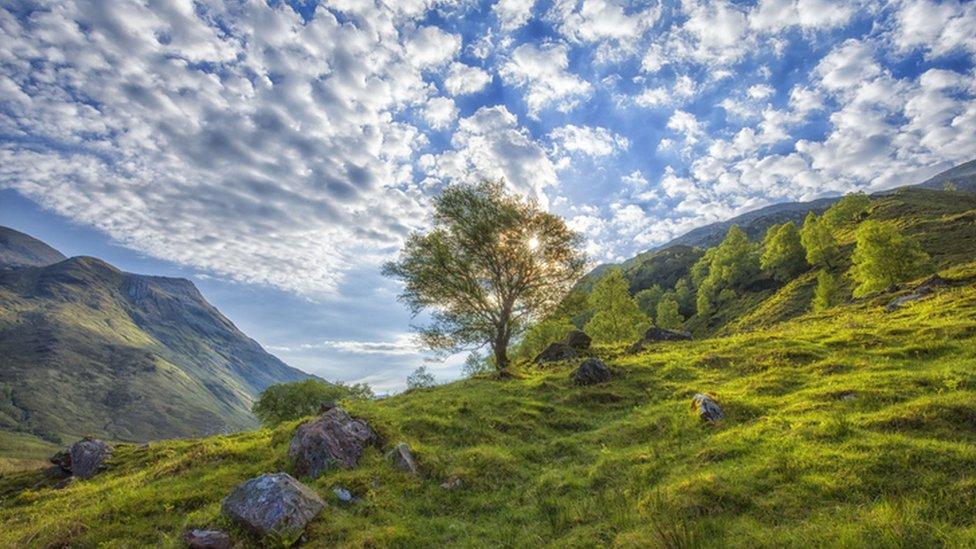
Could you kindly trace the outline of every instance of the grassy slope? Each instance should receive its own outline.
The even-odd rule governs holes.
[[[502,381],[475,379],[349,407],[354,414],[370,419],[388,446],[402,439],[412,444],[428,478],[420,481],[393,471],[373,449],[358,469],[328,474],[308,483],[333,504],[308,529],[313,545],[366,546],[684,546],[702,542],[717,546],[925,546],[943,543],[973,545],[976,533],[976,262],[946,271],[958,284],[930,299],[888,316],[879,311],[886,297],[843,306],[821,315],[807,315],[757,331],[689,343],[665,344],[633,357],[609,348],[600,351],[618,374],[610,384],[578,389],[568,381],[571,365],[519,372],[519,378]],[[42,478],[38,473],[9,475],[0,482],[0,546],[58,544],[123,546],[173,543],[186,526],[228,526],[219,515],[219,502],[233,485],[261,472],[290,469],[285,454],[294,423],[269,431],[119,448],[108,472],[62,489],[24,489]],[[715,391],[725,407],[729,419],[716,429],[700,425],[689,409],[689,398],[697,391]],[[364,501],[351,505],[337,503],[330,491],[334,485],[347,486]],[[454,473],[465,479],[463,488],[445,492],[438,484]]]

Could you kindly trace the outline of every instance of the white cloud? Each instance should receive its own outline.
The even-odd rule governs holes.
[[[526,43],[519,46],[513,51],[509,60],[501,67],[500,72],[503,79],[510,84],[526,90],[525,98],[530,116],[537,116],[542,109],[551,106],[560,111],[567,112],[573,109],[580,101],[591,93],[591,85],[576,75],[568,72],[568,47],[563,44],[549,44],[538,46]]]
[[[532,11],[536,0],[499,0],[492,8],[499,22],[499,25],[503,31],[510,32],[519,28],[526,24],[531,17]]]
[[[581,154],[593,157],[609,156],[626,150],[630,145],[629,139],[601,127],[568,125],[553,130],[549,135],[559,150],[571,154]]]
[[[534,141],[526,130],[519,126],[517,117],[502,106],[481,108],[469,117],[461,119],[451,141],[452,148],[437,155],[428,155],[422,158],[421,166],[430,177],[446,181],[476,181],[480,179],[504,179],[515,191],[538,199],[543,204],[547,203],[544,188],[557,184],[556,169],[542,147]]]
[[[667,128],[672,130],[681,135],[687,144],[692,145],[698,142],[704,135],[701,124],[693,114],[682,110],[675,110],[667,122]]]
[[[961,3],[954,0],[935,2],[928,0],[904,0],[897,3],[898,9],[894,31],[890,37],[897,48],[903,51],[913,50],[917,48],[925,50],[929,56],[939,56],[961,50],[976,52],[976,40],[973,33],[976,28],[976,5],[970,2]]]
[[[447,92],[454,96],[470,94],[480,91],[492,81],[491,75],[487,72],[477,67],[470,66],[459,62],[455,62],[450,65],[449,70],[444,82]]]
[[[443,97],[429,99],[423,111],[423,116],[425,120],[432,129],[441,130],[449,128],[457,118],[459,110],[452,99]]]
[[[554,21],[559,31],[565,38],[574,43],[597,44],[596,57],[598,62],[618,60],[635,52],[640,38],[660,17],[660,6],[654,6],[639,10],[627,10],[624,3],[614,0],[557,0],[551,8],[548,18]]]

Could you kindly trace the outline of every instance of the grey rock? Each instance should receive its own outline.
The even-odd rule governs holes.
[[[923,299],[931,294],[935,293],[936,289],[942,288],[947,285],[947,281],[937,275],[933,275],[915,287],[912,293],[896,298],[887,304],[884,309],[887,312],[893,312],[905,306],[910,303]]]
[[[914,291],[917,292],[924,289],[934,290],[948,286],[948,281],[937,274],[933,274],[915,287]]]
[[[573,374],[574,383],[581,386],[597,384],[609,381],[612,377],[611,372],[607,366],[602,360],[595,358],[589,358],[583,362]]]
[[[376,443],[377,437],[366,421],[352,418],[342,408],[336,407],[329,410],[316,420],[302,425],[297,428],[290,444],[288,455],[293,460],[297,474],[316,477],[328,470],[335,468],[353,468],[357,465],[366,447]]]
[[[325,504],[316,493],[286,473],[264,475],[250,479],[234,488],[222,503],[222,512],[230,519],[240,524],[259,536],[272,536],[283,545],[288,546],[300,538],[307,524],[324,509]]]
[[[65,450],[59,451],[50,460],[63,471],[81,479],[88,479],[105,468],[105,461],[112,455],[112,449],[110,445],[100,440],[86,437]]]
[[[459,488],[464,484],[461,478],[455,475],[450,477],[449,479],[440,485],[441,488],[447,490],[454,490]]]
[[[353,502],[354,497],[350,491],[342,487],[334,487],[333,492],[339,500],[345,503]]]
[[[711,395],[698,393],[693,396],[692,401],[692,407],[703,421],[707,423],[715,423],[725,418],[724,413],[717,401]]]
[[[232,547],[231,540],[228,534],[218,530],[196,529],[188,530],[184,535],[184,540],[190,549],[229,549]]]
[[[413,475],[420,475],[419,469],[408,444],[401,442],[389,453],[389,457],[392,461],[395,467],[403,471]]]
[[[652,343],[666,341],[683,341],[692,339],[692,335],[687,331],[667,329],[656,327],[651,327],[645,333],[641,339],[633,344],[628,351],[632,353],[642,351],[648,345]]]
[[[538,365],[550,362],[556,362],[575,359],[579,357],[578,351],[566,343],[560,342],[551,344],[538,355],[535,358],[533,362]]]
[[[578,330],[572,330],[562,341],[562,343],[578,351],[584,351],[590,348],[591,342],[591,338],[585,332]]]

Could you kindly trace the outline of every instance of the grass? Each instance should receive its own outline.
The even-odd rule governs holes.
[[[348,403],[350,413],[368,419],[383,438],[382,448],[369,449],[359,469],[329,473],[307,483],[331,504],[308,528],[309,545],[350,547],[537,546],[700,547],[900,547],[976,545],[976,309],[975,263],[944,271],[958,284],[890,315],[881,312],[884,296],[722,337],[684,343],[662,343],[637,356],[615,348],[596,349],[616,373],[613,382],[583,389],[570,384],[570,363],[544,369],[522,366],[512,380],[473,379],[377,401]],[[55,490],[55,480],[37,472],[6,474],[0,481],[0,546],[179,546],[179,536],[186,527],[226,527],[246,545],[259,543],[221,518],[219,502],[234,485],[259,473],[291,469],[285,453],[297,421],[273,429],[202,439],[119,446],[106,473]],[[715,428],[702,425],[690,410],[690,397],[701,390],[716,393],[728,418]],[[401,440],[410,443],[425,474],[421,480],[397,472],[384,460],[382,451]],[[332,496],[332,486],[348,487],[362,501],[345,505]],[[464,479],[462,488],[447,491],[439,485],[454,474]]]

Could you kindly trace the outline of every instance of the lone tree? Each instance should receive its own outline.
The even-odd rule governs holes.
[[[582,276],[586,263],[580,236],[569,229],[561,218],[544,211],[535,203],[506,192],[502,182],[484,181],[475,185],[450,185],[434,200],[433,226],[428,232],[411,234],[396,261],[387,263],[383,270],[385,275],[401,280],[405,286],[400,298],[416,314],[426,310],[430,315],[429,325],[417,327],[422,343],[433,351],[454,352],[490,345],[496,368],[503,370],[510,364],[507,352],[510,341],[530,323],[552,311],[574,283]]]
[[[902,234],[894,223],[869,220],[860,225],[856,233],[856,246],[852,256],[852,264],[850,274],[856,285],[853,293],[855,297],[860,297],[926,273],[931,269],[931,261],[929,256],[914,239]]]

